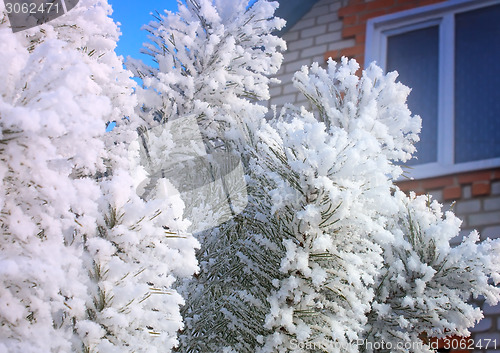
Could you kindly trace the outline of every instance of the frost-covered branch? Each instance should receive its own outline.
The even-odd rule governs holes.
[[[129,158],[128,146],[137,136],[136,127],[140,125],[134,111],[137,102],[131,91],[135,84],[114,51],[119,32],[117,26],[109,16],[111,9],[106,1],[82,0],[71,12],[48,23],[13,35],[5,19],[0,25],[2,67],[0,72],[3,82],[0,92],[0,200],[1,206],[0,225],[0,352],[156,352],[177,345],[177,331],[183,326],[178,307],[184,301],[172,287],[176,278],[190,275],[198,269],[194,253],[197,242],[185,232],[186,222],[182,220],[182,201],[170,194],[158,193],[162,198],[144,201],[138,197],[132,175],[134,158]],[[110,133],[105,133],[106,125],[114,121],[119,125]],[[6,16],[2,3],[0,9],[4,20]]]
[[[141,63],[132,64],[133,69],[143,80],[146,91],[139,90],[139,96],[144,104],[146,120],[156,119],[163,122],[187,115],[196,115],[204,137],[235,140],[246,137],[245,122],[265,113],[266,109],[253,101],[269,98],[268,86],[271,81],[269,76],[277,72],[283,59],[279,49],[285,49],[285,42],[270,32],[283,26],[284,21],[273,17],[273,12],[278,4],[261,0],[248,7],[248,1],[240,0],[235,1],[189,0],[186,5],[180,4],[178,13],[167,12],[157,15],[157,20],[144,27],[150,34],[151,43],[146,43],[146,53],[150,54],[159,66],[148,67]]]

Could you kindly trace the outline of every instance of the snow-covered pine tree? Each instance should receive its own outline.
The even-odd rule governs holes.
[[[419,118],[411,116],[405,103],[409,90],[396,82],[396,74],[383,75],[375,65],[364,71],[361,78],[354,74],[360,68],[355,62],[329,63],[327,71],[316,65],[297,74],[294,82],[310,101],[313,111],[288,106],[274,122],[259,121],[265,110],[253,104],[248,98],[267,98],[267,75],[275,71],[281,61],[275,47],[284,45],[269,33],[277,23],[270,20],[273,6],[262,0],[247,9],[247,2],[200,1],[194,0],[180,7],[179,14],[158,15],[158,20],[148,26],[153,44],[147,48],[158,65],[157,69],[136,63],[135,69],[148,89],[139,91],[142,116],[154,129],[172,120],[195,116],[209,151],[234,148],[240,153],[245,167],[248,201],[246,209],[231,220],[198,235],[202,247],[198,254],[201,269],[196,279],[183,286],[188,300],[183,310],[186,322],[178,351],[185,352],[258,352],[371,351],[370,344],[382,339],[391,344],[417,342],[419,334],[461,334],[481,316],[466,303],[469,294],[486,295],[493,304],[499,299],[498,290],[488,282],[498,280],[499,266],[493,255],[498,248],[498,241],[476,245],[474,235],[456,250],[449,247],[448,240],[458,232],[457,222],[450,213],[443,219],[437,205],[423,206],[423,198],[406,197],[393,183],[403,172],[398,164],[411,158],[420,125]],[[203,207],[201,198],[198,206],[189,205],[186,215],[202,227],[218,210]],[[160,142],[152,155],[161,156]],[[447,282],[443,273],[452,274],[453,279]],[[437,293],[445,293],[447,299],[440,301]],[[440,230],[448,234],[442,240]],[[162,146],[173,140],[167,137]]]
[[[409,346],[414,351],[428,351],[429,346],[414,345],[420,342],[430,343],[429,338],[440,338],[448,336],[460,336],[467,337],[471,334],[468,329],[474,326],[483,316],[481,310],[467,302],[472,297],[483,296],[490,305],[496,305],[500,298],[500,290],[498,286],[500,279],[500,266],[498,258],[500,244],[498,240],[479,242],[479,235],[475,230],[465,237],[458,246],[451,248],[449,244],[450,240],[459,234],[461,221],[450,211],[443,214],[441,205],[427,196],[404,195],[399,189],[394,196],[394,203],[398,205],[399,211],[387,220],[387,228],[393,235],[393,240],[389,243],[383,243],[384,255],[384,264],[375,284],[375,295],[371,311],[368,315],[368,324],[365,339],[373,344],[364,345],[365,351],[372,351],[374,342],[392,342],[391,352],[406,352]]]
[[[395,81],[397,73],[384,74],[374,64],[357,76],[358,64],[344,58],[341,63],[329,62],[326,70],[316,64],[297,73],[294,79],[295,86],[309,99],[314,112],[290,107],[282,111],[280,118],[259,131],[259,148],[254,161],[255,169],[262,168],[261,159],[265,157],[265,168],[273,183],[267,191],[273,198],[271,213],[283,224],[289,238],[284,240],[286,255],[282,260],[280,269],[285,275],[270,297],[271,309],[265,325],[275,331],[266,338],[262,352],[309,352],[408,351],[430,351],[420,339],[422,335],[437,337],[468,334],[467,328],[473,326],[482,316],[479,310],[466,302],[470,296],[484,295],[491,305],[499,302],[500,263],[496,255],[500,249],[500,241],[477,242],[479,238],[474,231],[457,248],[450,248],[449,241],[458,234],[460,221],[449,211],[443,219],[440,204],[427,202],[427,197],[406,196],[392,182],[403,173],[398,163],[410,158],[420,125],[418,117],[412,117],[405,103],[409,89]]]
[[[217,148],[217,142],[237,141],[245,137],[245,120],[253,121],[266,113],[267,109],[254,101],[269,99],[268,85],[272,80],[268,77],[279,70],[282,59],[279,49],[283,49],[285,44],[283,40],[273,35],[272,31],[283,27],[284,21],[272,17],[277,4],[266,1],[258,1],[249,8],[249,1],[241,0],[232,1],[220,0],[187,0],[186,4],[180,3],[178,13],[157,14],[157,19],[144,27],[150,34],[151,43],[145,43],[144,52],[150,55],[157,64],[153,67],[132,61],[133,70],[143,80],[146,90],[138,90],[138,96],[143,107],[143,117],[149,121],[152,128],[160,123],[182,117],[195,116],[199,124],[204,138]]]
[[[248,1],[188,0],[185,5],[180,4],[178,13],[158,14],[157,20],[145,28],[152,33],[151,44],[145,48],[159,66],[151,67],[136,63],[135,69],[147,89],[138,91],[143,117],[150,123],[150,133],[146,135],[150,145],[150,155],[167,157],[167,153],[158,150],[157,138],[151,136],[151,130],[159,131],[173,121],[194,118],[199,127],[207,151],[211,156],[219,151],[235,153],[247,171],[249,157],[248,142],[255,124],[265,116],[266,108],[254,102],[269,98],[268,85],[270,81],[268,77],[278,70],[283,56],[278,51],[285,43],[271,32],[281,27],[283,21],[273,18],[276,3],[258,1],[250,6]],[[220,226],[200,232],[216,219],[224,219],[218,207],[205,198],[193,198],[197,205],[187,205],[185,216],[195,222],[192,228],[202,245],[198,255],[201,270],[195,279],[183,288],[187,302],[183,310],[186,326],[181,336],[179,351],[200,352],[216,352],[231,347],[239,351],[253,352],[258,344],[258,335],[268,334],[264,326],[265,316],[269,309],[266,299],[272,286],[270,282],[277,275],[280,255],[273,254],[281,248],[275,246],[273,251],[271,242],[261,235],[262,224],[255,221],[257,207],[253,206]],[[245,192],[258,203],[260,199],[253,196],[259,188],[247,174]],[[214,190],[214,194],[220,194],[221,190]],[[254,268],[262,273],[253,273]]]
[[[137,194],[132,172],[139,162],[128,154],[128,144],[137,138],[136,128],[139,124],[134,114],[135,100],[131,94],[134,83],[114,52],[119,33],[116,25],[109,16],[111,9],[106,1],[82,0],[76,8],[50,23],[14,34],[10,29],[3,3],[0,31],[2,71],[0,158],[1,194],[1,227],[0,352],[153,352],[171,348],[177,343],[176,332],[183,326],[178,307],[183,300],[171,287],[176,275],[191,275],[196,269],[194,250],[198,243],[185,231],[186,223],[181,219],[182,203],[178,197],[162,194],[160,200],[141,200]],[[106,125],[114,120],[119,126],[111,133],[105,134]]]
[[[344,60],[340,66],[331,61],[326,71],[316,64],[295,74],[295,85],[302,91],[316,111],[310,112],[303,108],[288,107],[282,111],[281,116],[259,132],[258,156],[265,156],[267,174],[274,176],[266,186],[273,202],[270,213],[279,219],[289,237],[283,240],[286,250],[280,269],[285,275],[281,281],[275,283],[275,289],[270,297],[271,309],[265,325],[274,332],[266,338],[264,352],[284,352],[294,349],[306,352],[324,349],[328,351],[358,352],[357,342],[363,339],[373,296],[373,287],[383,262],[383,254],[378,240],[390,239],[391,235],[384,225],[380,206],[384,205],[389,211],[394,209],[391,192],[392,183],[388,177],[397,174],[400,168],[392,164],[391,158],[407,159],[413,150],[412,141],[419,126],[419,118],[412,118],[405,104],[407,90],[394,82],[394,76],[385,77],[373,67],[364,72],[360,80],[354,73],[359,67],[355,62]],[[254,159],[258,169],[259,157]]]
[[[51,24],[16,34],[12,34],[2,2],[1,46],[2,76],[1,115],[2,140],[1,163],[2,172],[1,251],[1,274],[0,352],[51,352],[72,350],[73,319],[78,321],[85,317],[88,285],[88,274],[83,262],[83,248],[79,239],[79,227],[95,234],[97,210],[96,199],[100,197],[99,186],[87,175],[103,171],[102,157],[105,149],[101,138],[107,115],[111,112],[109,101],[100,94],[100,88],[91,78],[91,71],[83,58],[88,53],[82,53],[66,41],[57,38],[57,29]]]

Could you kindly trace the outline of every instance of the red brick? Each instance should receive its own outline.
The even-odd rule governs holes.
[[[433,178],[422,180],[422,185],[424,189],[433,189],[440,188],[453,185],[454,183],[454,177],[452,176],[444,176],[446,177],[441,177]]]
[[[378,9],[391,7],[395,5],[395,0],[377,0],[367,3],[366,10],[370,11],[371,10],[378,10]]]
[[[455,200],[460,199],[462,195],[462,191],[460,186],[448,186],[450,187],[445,187],[443,190],[443,199],[446,201],[451,200]]]
[[[364,63],[365,57],[363,53],[362,55],[356,56],[356,59],[362,69],[364,67]],[[361,73],[359,69],[357,73]],[[358,76],[362,77],[359,75],[358,75]]]
[[[477,181],[489,181],[491,178],[491,171],[480,171],[478,172],[474,172],[470,173],[462,174],[458,176],[458,180],[460,184],[466,184],[471,183]]]
[[[342,31],[342,36],[345,38],[352,37],[360,34],[364,34],[366,30],[366,23],[364,23],[357,25],[348,27],[344,27]]]
[[[365,54],[364,53],[364,46],[362,45],[357,45],[357,46],[346,48],[339,50],[341,56],[345,56],[350,58]]]
[[[381,9],[379,10],[367,12],[361,15],[359,15],[359,23],[363,23],[367,21],[368,19],[380,16],[387,14],[387,10],[385,9]]]
[[[343,20],[343,27],[352,26],[350,25],[355,25],[359,24],[358,20],[358,16],[356,15],[351,15],[349,16],[345,16]]]
[[[419,189],[421,189],[420,185],[420,181],[416,180],[409,180],[407,181],[401,181],[396,183],[399,188],[403,191],[411,191]]]
[[[415,8],[416,7],[412,4],[402,4],[387,10],[391,13],[399,12],[402,11]]]
[[[353,5],[349,5],[339,9],[338,14],[340,18],[351,15],[355,15],[359,13],[364,11],[366,9],[367,5],[366,3],[361,3],[359,4]]]
[[[492,180],[499,180],[500,178],[500,169],[498,169],[494,171],[493,175]]]
[[[397,0],[397,3],[400,4],[405,4],[409,3],[414,4],[415,7],[419,6],[418,5],[419,0]]]
[[[363,34],[357,35],[355,38],[356,45],[364,45],[366,41],[366,35],[364,32]]]
[[[332,58],[334,61],[338,61],[341,57],[341,51],[339,50],[335,50],[331,51],[327,51],[324,55],[324,61],[327,62],[329,58]]]
[[[328,51],[324,53],[324,60],[325,64],[330,58],[338,63],[341,60],[342,56],[346,56],[342,54],[342,50],[339,49],[339,50]]]
[[[445,1],[446,0],[421,0],[419,6],[424,6],[434,4]]]
[[[472,196],[486,196],[490,194],[491,190],[491,186],[489,182],[490,181],[477,181],[479,182],[474,182],[472,185]]]

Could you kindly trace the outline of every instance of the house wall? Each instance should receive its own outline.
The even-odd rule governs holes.
[[[271,97],[270,104],[279,107],[285,103],[306,104],[305,100],[293,87],[291,82],[294,72],[304,66],[316,61],[323,65],[329,57],[337,60],[342,56],[355,58],[363,67],[366,32],[366,21],[370,18],[443,1],[444,0],[321,0],[312,7],[310,11],[282,37],[288,42],[288,50],[285,54],[283,67],[276,76],[283,83],[271,87]],[[457,244],[463,235],[474,229],[479,230],[482,239],[500,237],[500,168],[491,169],[426,179],[405,181],[398,184],[403,191],[414,191],[420,194],[430,193],[434,198],[443,203],[445,209],[453,208],[458,217],[463,220],[462,231],[457,238],[452,240],[452,244]],[[485,318],[472,329],[474,339],[496,339],[496,350],[475,350],[475,352],[500,353],[500,305],[491,307],[476,299],[475,303],[483,308]]]
[[[363,67],[364,63],[364,55],[366,35],[366,23],[368,19],[409,9],[432,4],[444,1],[445,0],[348,0],[348,3],[340,9],[337,14],[342,21],[342,37],[345,39],[354,39],[355,45],[344,49],[327,51],[324,55],[325,60],[331,57],[335,59],[344,56],[355,58]],[[329,0],[333,2],[336,0]]]
[[[299,70],[304,65],[309,65],[315,62],[324,63],[324,54],[328,51],[339,50],[337,49],[352,47],[355,43],[354,38],[344,39],[342,36],[342,23],[337,14],[340,8],[348,4],[348,0],[319,0],[306,15],[283,35],[283,39],[287,41],[287,50],[284,54],[284,62],[276,77],[281,80],[281,84],[271,86],[270,89],[271,96],[270,105],[275,105],[279,107],[286,103],[306,104],[305,100],[292,85],[292,78],[294,73]]]
[[[431,194],[433,198],[444,204],[446,209],[452,209],[459,218],[463,221],[462,226],[462,232],[456,239],[452,240],[452,244],[457,244],[461,240],[462,236],[470,232],[475,229],[479,231],[481,235],[481,239],[492,238],[498,238],[500,234],[500,168],[427,179],[403,181],[398,183],[399,187],[404,191],[414,191],[419,194]]]

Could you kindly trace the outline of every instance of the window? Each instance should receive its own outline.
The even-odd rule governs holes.
[[[417,158],[407,163],[413,167],[411,174],[415,179],[500,166],[500,0],[450,0],[445,2],[371,19],[367,22],[366,62],[375,61],[387,71],[398,71],[400,81],[413,89],[408,99],[409,110],[422,117],[421,141],[417,145]]]

